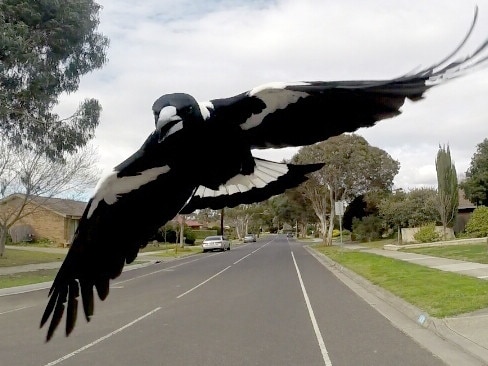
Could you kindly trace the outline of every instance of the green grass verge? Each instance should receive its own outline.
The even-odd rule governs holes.
[[[0,257],[0,267],[7,267],[41,263],[61,261],[64,259],[65,255],[63,254],[58,254],[42,252],[22,250],[7,249],[4,254],[4,255]]]
[[[182,253],[195,253],[202,252],[201,246],[197,245],[191,246],[187,245],[183,248],[178,246],[176,250],[176,244],[172,243],[160,243],[156,244],[150,243],[145,247],[140,249],[139,253],[158,252],[153,254],[156,256],[166,256],[165,253],[171,253],[175,254],[175,250]]]
[[[7,267],[41,263],[62,261],[66,255],[34,251],[7,249],[4,256],[0,257],[0,267]],[[52,281],[57,273],[58,269],[43,270],[15,273],[17,274],[0,275],[0,289],[44,282]],[[140,252],[150,252],[154,251],[154,257],[167,257],[176,258],[202,252],[201,247],[197,246],[194,247],[188,246],[184,248],[178,248],[176,253],[174,244],[167,245],[158,245],[160,246],[150,245]],[[143,256],[129,265],[139,264],[145,261]]]
[[[156,249],[149,248],[143,252],[155,252],[150,257],[167,257],[176,258],[189,255],[198,253],[202,253],[202,248],[199,246],[185,246],[184,248],[176,247],[173,243],[172,245],[156,247]]]
[[[486,243],[476,244],[454,245],[434,247],[429,247],[410,249],[406,249],[403,251],[414,253],[439,257],[468,261],[488,264],[488,247]]]
[[[315,246],[314,248],[345,267],[353,271],[377,285],[400,297],[431,315],[438,318],[457,315],[488,307],[488,281],[434,269],[377,255],[356,251],[342,250],[336,247]]]
[[[45,282],[52,281],[57,273],[57,269],[52,269],[48,270],[42,270],[6,275],[0,275],[0,288],[7,288],[25,285]]]

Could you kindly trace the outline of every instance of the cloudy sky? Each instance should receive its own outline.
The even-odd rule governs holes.
[[[151,106],[155,99],[164,93],[183,92],[191,94],[199,101],[231,96],[272,81],[387,79],[399,76],[419,67],[429,66],[442,59],[456,47],[470,26],[476,3],[479,8],[479,22],[463,53],[467,54],[488,38],[488,0],[394,0],[338,0],[202,0],[198,1],[166,0],[97,0],[101,6],[99,31],[110,38],[109,61],[103,68],[83,77],[78,93],[62,97],[58,112],[63,116],[69,115],[84,98],[93,97],[101,101],[103,112],[94,143],[100,155],[100,168],[106,172],[126,158],[140,146],[154,127]],[[394,185],[405,189],[436,185],[435,158],[439,144],[448,144],[459,175],[466,171],[478,143],[488,136],[488,67],[430,90],[423,101],[405,104],[399,117],[382,121],[372,128],[357,131],[371,144],[381,148],[401,163],[401,168]],[[255,155],[276,161],[293,156],[297,149],[259,150]],[[203,154],[195,157],[195,161],[207,163]]]

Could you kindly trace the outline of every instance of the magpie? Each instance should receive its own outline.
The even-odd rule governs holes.
[[[306,180],[308,174],[322,168],[323,164],[296,165],[269,161],[254,157],[251,150],[313,144],[340,134],[355,131],[360,128],[373,126],[376,122],[398,115],[405,100],[419,101],[428,89],[487,64],[488,39],[472,53],[464,57],[457,56],[473,31],[477,16],[476,11],[473,23],[459,46],[444,59],[430,67],[389,80],[280,82],[261,85],[235,96],[200,102],[188,94],[178,93],[163,95],[152,106],[155,128],[138,150],[115,168],[112,173],[100,181],[83,214],[67,255],[49,291],[49,300],[41,320],[41,328],[50,320],[46,340],[50,340],[66,312],[66,335],[70,334],[75,326],[80,296],[85,317],[88,322],[94,314],[94,290],[102,301],[108,296],[110,280],[119,276],[126,263],[131,263],[157,229],[179,213],[187,213],[206,207],[214,209],[261,201],[298,185]]]

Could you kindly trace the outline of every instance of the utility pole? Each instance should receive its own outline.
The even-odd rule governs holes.
[[[224,208],[221,209],[220,221],[221,235],[224,236]]]

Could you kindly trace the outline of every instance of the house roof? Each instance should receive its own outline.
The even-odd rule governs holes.
[[[196,221],[188,219],[185,219],[185,224],[190,227],[198,227],[202,226],[202,224]],[[181,216],[177,216],[172,220],[170,220],[176,222],[179,224],[181,224],[182,220]]]
[[[29,199],[31,202],[51,211],[55,212],[60,215],[64,217],[70,216],[77,217],[81,217],[85,209],[87,202],[73,200],[61,198],[46,197],[38,196],[31,196]],[[22,194],[12,194],[3,200],[8,200],[12,199],[16,197],[22,198],[25,196]]]
[[[476,208],[476,205],[474,204],[465,197],[465,195],[464,190],[460,189],[458,191],[458,209],[472,209]]]

